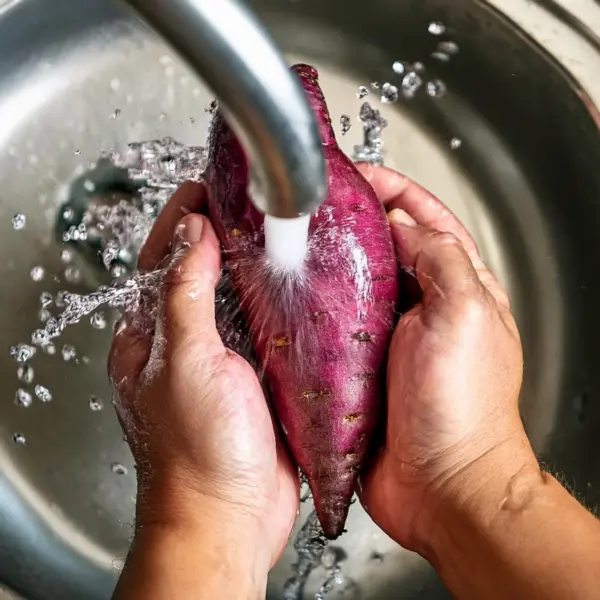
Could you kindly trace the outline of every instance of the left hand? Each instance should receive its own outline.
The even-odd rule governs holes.
[[[247,536],[253,552],[264,551],[267,569],[276,562],[285,547],[298,510],[299,486],[297,470],[278,438],[263,390],[253,369],[246,361],[223,345],[215,323],[215,287],[221,275],[221,249],[209,219],[198,214],[206,198],[203,184],[186,183],[176,193],[159,217],[140,255],[139,270],[147,273],[167,264],[155,299],[145,296],[144,310],[126,314],[115,335],[109,363],[109,371],[115,392],[114,404],[136,463],[138,479],[137,527],[159,524],[190,529],[196,523],[218,529],[226,540]]]

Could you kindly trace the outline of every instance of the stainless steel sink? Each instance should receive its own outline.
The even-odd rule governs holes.
[[[591,506],[600,502],[600,371],[597,367],[600,332],[600,244],[600,117],[589,96],[565,68],[506,17],[483,0],[294,0],[251,0],[291,59],[307,60],[319,67],[333,117],[358,114],[357,85],[393,79],[391,65],[395,60],[425,61],[428,72],[445,80],[450,91],[439,101],[425,97],[384,108],[390,125],[384,134],[387,164],[408,174],[443,198],[471,228],[491,266],[510,290],[526,349],[526,377],[521,411],[539,457],[564,478]],[[133,464],[112,411],[104,365],[111,330],[95,331],[86,321],[68,331],[64,339],[91,361],[65,362],[58,356],[36,356],[36,381],[52,389],[52,403],[35,402],[27,409],[15,405],[16,364],[7,351],[10,345],[27,340],[36,323],[40,292],[63,288],[49,274],[61,275],[60,246],[54,234],[57,213],[71,183],[105,149],[168,135],[184,143],[201,144],[206,134],[210,94],[190,72],[170,57],[161,40],[128,18],[116,0],[0,0],[0,338],[5,348],[0,354],[0,580],[28,600],[108,600],[131,537],[135,489]],[[397,548],[354,504],[346,533],[339,543],[349,556],[341,565],[359,586],[355,599],[450,598],[429,567],[416,556]],[[427,33],[428,22],[442,20],[461,51],[447,65],[429,58],[437,40]],[[294,556],[290,549],[272,573],[269,599],[278,600]],[[96,282],[95,271],[82,262],[81,291],[89,291]],[[361,138],[357,124],[341,141],[348,152]],[[14,232],[10,219],[18,211],[27,214],[27,228]],[[28,271],[39,264],[48,271],[44,282],[32,282]],[[90,411],[89,398],[93,394],[104,400],[104,411]],[[600,72],[600,54],[591,54],[589,73]],[[15,431],[27,436],[25,446],[12,442]],[[128,475],[114,473],[114,462],[127,466]],[[453,152],[448,141],[460,137],[463,146]]]

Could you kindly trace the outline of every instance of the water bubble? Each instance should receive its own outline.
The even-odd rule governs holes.
[[[445,95],[447,91],[447,86],[442,80],[438,79],[434,79],[427,83],[427,92],[430,97],[439,99]]]
[[[330,546],[325,549],[321,558],[321,562],[325,568],[329,569],[334,567],[337,563],[337,555],[336,550]]]
[[[31,279],[36,282],[39,282],[43,280],[45,275],[45,269],[41,266],[36,266],[31,269],[30,274]]]
[[[15,404],[22,407],[26,408],[31,406],[32,402],[32,395],[28,392],[20,388],[16,391],[15,398]]]
[[[399,96],[398,89],[397,87],[389,83],[384,83],[382,89],[381,101],[384,103],[392,103],[397,101]]]
[[[52,305],[53,301],[53,297],[52,296],[49,292],[45,291],[40,294],[40,303],[43,308],[47,308]]]
[[[81,156],[81,150],[77,149],[74,152],[75,155],[77,156]]]
[[[413,98],[418,90],[422,86],[423,82],[420,76],[415,72],[411,71],[404,76],[402,83],[402,87],[403,93],[406,98]]]
[[[431,22],[428,27],[428,30],[430,34],[435,35],[437,36],[442,35],[446,32],[446,27],[443,23],[439,21],[434,21],[436,22]]]
[[[358,99],[361,99],[365,97],[369,94],[369,91],[367,87],[363,85],[362,85],[358,87],[358,90],[356,95]]]
[[[462,145],[462,140],[456,137],[455,137],[451,139],[449,144],[451,149],[455,150],[459,149]]]
[[[418,73],[424,73],[425,71],[425,66],[422,62],[418,61],[412,64],[412,70]]]
[[[14,433],[12,437],[14,443],[18,445],[25,445],[26,443],[26,436],[21,433]]]
[[[74,346],[68,344],[63,346],[61,352],[63,360],[67,362],[74,360],[76,356],[76,350]]]
[[[70,263],[73,259],[73,253],[70,249],[66,248],[61,251],[60,258],[62,263],[66,264]]]
[[[117,92],[120,90],[121,86],[120,80],[117,78],[113,78],[110,83],[110,87],[113,92]]]
[[[404,73],[406,69],[405,65],[401,62],[397,61],[393,63],[392,67],[393,71],[397,74],[404,74]]]
[[[69,292],[65,290],[61,290],[57,293],[55,301],[57,307],[62,308],[66,307],[70,302],[70,296],[71,296]]]
[[[96,186],[94,182],[89,179],[86,179],[83,183],[83,185],[84,189],[88,192],[94,192],[96,188]]]
[[[379,552],[375,551],[371,553],[370,558],[371,561],[376,564],[382,564],[384,561],[385,555]]]
[[[81,278],[81,274],[80,270],[76,267],[71,265],[65,269],[64,274],[65,280],[70,283],[76,283],[80,282]]]
[[[36,353],[36,349],[30,345],[24,344],[19,344],[10,348],[10,355],[19,363],[25,363],[31,359]]]
[[[94,412],[98,412],[102,410],[103,408],[103,404],[101,400],[97,397],[93,395],[91,395],[89,401],[89,408]]]
[[[128,471],[126,467],[120,463],[114,461],[111,465],[111,469],[113,473],[121,476],[129,474],[128,473]]]
[[[437,47],[437,51],[444,53],[450,56],[454,56],[458,54],[460,50],[458,44],[452,41],[441,41]]]
[[[159,121],[162,122],[164,122],[166,120],[167,116],[167,114],[163,112],[164,113],[160,113],[159,117]]]
[[[62,332],[62,327],[59,321],[55,318],[51,317],[52,318],[48,319],[45,325],[45,330],[49,337],[52,339],[59,337]]]
[[[106,317],[104,313],[100,311],[100,312],[95,313],[91,316],[90,321],[92,327],[99,330],[104,330],[107,326],[107,321]]]
[[[351,120],[349,116],[344,114],[340,116],[340,121],[342,129],[342,135],[346,135],[351,128]]]
[[[118,108],[117,109],[116,108],[111,116],[111,119],[116,120],[121,117],[122,110]]]
[[[13,229],[16,230],[22,230],[26,225],[26,217],[27,216],[22,213],[18,213],[13,216],[12,221]]]
[[[20,365],[17,371],[17,375],[18,379],[24,383],[29,384],[33,382],[35,374],[33,367],[29,365]]]
[[[373,83],[372,81],[370,85],[372,90],[377,91],[380,89],[380,85],[379,83],[374,81]]]
[[[52,401],[52,393],[44,386],[37,384],[34,389],[36,397],[41,401],[45,403]]]

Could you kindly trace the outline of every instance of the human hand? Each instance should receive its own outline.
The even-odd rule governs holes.
[[[388,415],[385,445],[362,481],[361,500],[372,517],[388,534],[405,547],[424,554],[441,505],[446,502],[468,502],[492,471],[499,478],[509,479],[526,465],[537,465],[519,416],[518,399],[522,381],[522,349],[516,324],[511,314],[507,294],[482,260],[473,239],[452,213],[432,195],[401,175],[390,170],[363,164],[359,167],[387,208],[400,263],[404,270],[414,274],[418,283],[414,306],[402,316],[393,337],[388,364]]]
[[[285,547],[297,513],[299,498],[299,484],[297,471],[277,436],[264,394],[256,374],[247,362],[224,346],[217,332],[214,306],[216,285],[220,276],[220,246],[209,220],[197,213],[202,209],[205,196],[203,184],[186,183],[179,189],[160,215],[139,257],[139,272],[147,274],[161,266],[163,273],[157,281],[158,293],[144,294],[140,310],[125,315],[115,334],[109,362],[109,371],[115,393],[114,404],[136,463],[138,482],[137,526],[146,527],[156,524],[186,531],[207,526],[218,530],[226,543],[230,538],[238,546],[247,540],[250,553],[265,552],[266,570],[274,564]]]

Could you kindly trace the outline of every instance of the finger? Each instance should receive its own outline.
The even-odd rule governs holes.
[[[220,245],[210,221],[205,216],[189,214],[177,225],[173,242],[173,261],[163,279],[164,291],[161,306],[165,325],[164,330],[169,332],[169,340],[174,348],[185,346],[189,343],[200,344],[222,351],[223,347],[215,322],[215,289],[221,274],[221,250]]]
[[[121,398],[130,397],[148,360],[152,344],[152,335],[145,331],[137,314],[133,313],[126,313],[116,325],[108,361],[108,374],[114,389]]]
[[[358,168],[374,189],[378,197],[388,210],[401,209],[410,215],[419,225],[440,231],[444,231],[454,234],[461,242],[472,259],[481,257],[476,244],[469,232],[455,215],[438,199],[431,193],[400,173],[385,167],[380,167],[362,162]]]
[[[438,304],[443,307],[451,306],[468,298],[480,298],[484,289],[469,257],[460,240],[452,233],[435,231],[424,227],[407,224],[394,210],[389,216],[392,233],[399,259],[403,267],[414,273],[422,290],[424,305]]]
[[[194,212],[199,212],[203,207],[205,200],[205,186],[201,183],[187,181],[175,193],[160,213],[140,253],[138,260],[138,269],[143,272],[148,272],[157,268],[170,251],[174,231],[176,226],[185,215]]]

